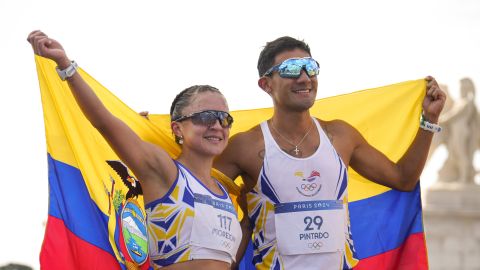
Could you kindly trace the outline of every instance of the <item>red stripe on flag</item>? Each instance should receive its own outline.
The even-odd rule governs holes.
[[[428,270],[428,263],[424,233],[420,233],[412,234],[406,239],[405,243],[398,248],[389,251],[378,255],[363,259],[362,259],[354,269],[357,270],[385,269],[408,270]]]
[[[118,260],[109,253],[79,238],[66,228],[64,222],[59,219],[49,215],[44,239],[40,255],[40,261],[41,269],[60,269],[64,270],[89,269],[121,269]]]

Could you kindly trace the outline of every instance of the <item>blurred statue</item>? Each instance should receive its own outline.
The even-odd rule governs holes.
[[[460,79],[460,98],[452,103],[446,104],[444,113],[440,118],[440,124],[443,128],[442,132],[434,136],[434,140],[432,144],[432,152],[439,145],[444,144],[449,152],[446,160],[439,172],[439,182],[451,182],[458,181],[462,183],[473,183],[476,172],[473,163],[474,154],[476,150],[480,148],[480,116],[475,104],[475,89],[472,80],[468,78]]]

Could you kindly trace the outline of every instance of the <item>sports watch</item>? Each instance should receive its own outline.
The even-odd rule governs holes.
[[[78,65],[75,61],[71,61],[71,65],[67,67],[68,68],[61,70],[57,65],[56,70],[62,81],[64,81],[68,78],[72,77],[75,73],[77,71]]]

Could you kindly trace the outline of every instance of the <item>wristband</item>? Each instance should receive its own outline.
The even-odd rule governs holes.
[[[420,124],[420,128],[422,128],[422,129],[433,133],[437,133],[441,131],[442,129],[442,127],[436,124],[428,122],[425,118],[423,114],[421,115]]]
[[[78,65],[75,61],[71,61],[71,65],[67,67],[68,68],[61,70],[57,65],[56,70],[62,81],[64,81],[68,78],[72,77],[76,72],[78,67]]]

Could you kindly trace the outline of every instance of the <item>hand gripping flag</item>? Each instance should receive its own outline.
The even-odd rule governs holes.
[[[90,124],[77,105],[66,83],[59,80],[53,61],[37,56],[36,61],[44,114],[49,170],[49,209],[45,235],[40,255],[41,269],[149,269],[143,198],[139,191],[138,182],[125,165],[121,162],[102,137]],[[358,269],[428,269],[425,239],[423,229],[420,191],[419,184],[413,192],[399,192],[366,180],[349,168],[349,207],[354,248],[349,255],[347,264]],[[425,91],[425,81],[421,79],[319,100],[311,110],[312,115],[325,120],[342,119],[354,126],[361,132],[368,142],[388,156],[391,160],[396,161],[403,155],[412,141],[418,129],[421,104]],[[171,134],[168,115],[153,115],[147,120],[131,109],[80,68],[80,73],[110,111],[129,125],[143,140],[158,144],[175,158],[180,151]],[[246,130],[272,116],[272,108],[232,111],[235,121],[231,134]],[[238,194],[238,186],[218,172],[212,173],[223,182],[234,196]],[[245,270],[252,269],[248,252],[240,267]]]

